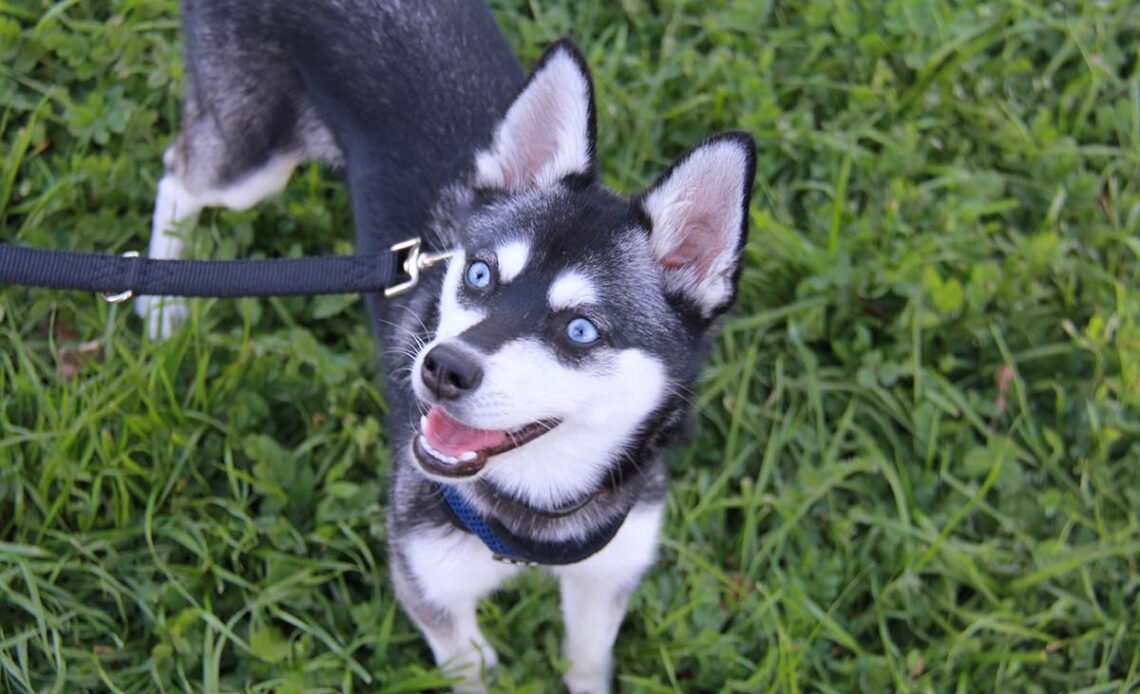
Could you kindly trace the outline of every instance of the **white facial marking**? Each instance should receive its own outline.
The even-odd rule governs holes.
[[[460,250],[450,261],[444,279],[439,301],[439,320],[435,338],[420,348],[413,362],[411,384],[420,401],[427,400],[430,396],[420,377],[424,358],[437,344],[453,338],[484,319],[486,315],[484,311],[465,307],[458,300],[459,289],[467,263],[466,254]],[[421,421],[421,428],[426,428],[426,419]]]
[[[496,252],[499,274],[499,281],[503,283],[509,283],[522,272],[529,258],[530,249],[529,244],[523,241],[513,241],[497,248]]]
[[[576,270],[570,270],[559,275],[551,285],[548,294],[548,301],[552,309],[556,310],[567,309],[597,303],[599,298],[598,293],[593,283],[587,276]]]
[[[451,259],[443,283],[440,299],[439,312],[440,316],[435,341],[439,342],[457,335],[486,318],[484,311],[463,306],[458,300],[459,290],[467,264],[466,253],[460,252]]]
[[[583,366],[569,366],[558,359],[548,344],[538,339],[528,338],[511,341],[483,361],[483,379],[478,390],[465,399],[460,417],[468,425],[486,429],[514,429],[542,419],[561,419],[558,426],[521,447],[492,457],[481,474],[505,491],[527,501],[551,508],[578,498],[594,489],[604,474],[610,469],[619,450],[635,435],[645,418],[657,407],[667,390],[667,375],[661,360],[639,349],[609,350]]]

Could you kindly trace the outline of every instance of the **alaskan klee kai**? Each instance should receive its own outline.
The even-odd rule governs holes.
[[[565,683],[572,692],[608,692],[613,675],[611,650],[629,597],[654,558],[666,490],[665,453],[685,426],[692,387],[717,319],[735,299],[755,162],[753,139],[737,131],[714,136],[682,156],[646,191],[627,200],[599,181],[593,85],[588,67],[573,42],[553,43],[527,77],[486,7],[468,0],[182,0],[186,81],[182,131],[165,156],[148,255],[159,259],[182,256],[177,227],[208,205],[244,209],[280,191],[298,163],[318,159],[343,169],[349,186],[359,253],[379,252],[408,237],[422,237],[427,249],[456,251],[443,273],[428,273],[414,291],[393,300],[366,296],[372,326],[387,354],[405,354],[386,363],[392,459],[388,547],[392,580],[404,607],[459,690],[481,690],[497,658],[476,624],[476,602],[529,564],[541,565],[559,580],[565,624]],[[163,337],[176,328],[186,309],[174,300],[145,298],[137,304],[152,336]]]

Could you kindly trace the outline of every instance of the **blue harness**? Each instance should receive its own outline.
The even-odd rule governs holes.
[[[483,516],[472,506],[458,489],[451,485],[436,483],[454,524],[460,529],[475,535],[488,547],[497,561],[518,565],[565,565],[579,562],[598,552],[610,542],[623,523],[628,512],[621,515],[585,538],[558,542],[545,542],[519,536],[513,533],[495,519]],[[594,497],[590,497],[584,502],[573,507],[571,512],[585,506]]]

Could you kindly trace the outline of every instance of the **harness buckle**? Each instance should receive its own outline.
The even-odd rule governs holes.
[[[127,301],[133,297],[133,290],[129,289],[124,291],[112,294],[107,292],[101,293],[102,298],[107,302],[113,304],[118,304]],[[128,251],[122,254],[122,258],[135,258],[139,257],[138,251]]]
[[[395,244],[389,249],[395,253],[405,252],[404,258],[400,266],[408,279],[384,290],[384,298],[392,298],[405,293],[417,285],[420,273],[439,263],[446,261],[454,255],[455,251],[451,250],[434,253],[421,251],[422,241],[420,237],[415,237]]]

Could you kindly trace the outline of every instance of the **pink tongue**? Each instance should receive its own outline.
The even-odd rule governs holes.
[[[450,417],[441,407],[435,406],[427,413],[427,425],[422,433],[432,448],[448,456],[457,457],[468,451],[479,451],[500,445],[506,440],[507,432],[500,430],[482,430],[467,426]]]

